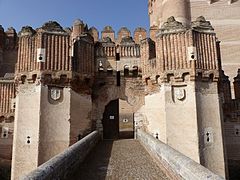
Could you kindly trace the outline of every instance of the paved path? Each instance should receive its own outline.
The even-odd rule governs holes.
[[[135,179],[142,180],[164,180],[168,179],[145,149],[137,140],[129,140],[105,141],[100,142],[90,154],[81,166],[78,171],[73,177],[68,179],[75,180],[101,180],[105,179],[110,180],[131,180]]]

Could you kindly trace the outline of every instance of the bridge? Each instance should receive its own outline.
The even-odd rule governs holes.
[[[224,178],[215,174],[199,164],[163,143],[142,130],[138,130],[136,134],[137,135],[136,139],[103,140],[99,132],[95,131],[82,139],[61,153],[40,166],[21,179],[26,180],[52,180],[57,179],[70,180],[87,179],[91,180],[98,179],[179,179],[193,179],[197,180],[208,179],[213,179],[220,180]]]

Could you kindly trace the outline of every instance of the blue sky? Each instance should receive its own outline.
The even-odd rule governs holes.
[[[148,29],[149,25],[148,13],[147,6],[147,0],[0,0],[0,24],[6,29],[11,26],[14,27],[18,32],[22,26],[30,25],[34,28],[39,27],[45,22],[51,20],[55,20],[59,22],[63,27],[68,27],[72,26],[73,21],[78,18],[82,19],[89,27],[94,26],[100,31],[107,25],[111,25],[116,32],[123,26],[127,27],[132,31],[137,27],[141,26]]]

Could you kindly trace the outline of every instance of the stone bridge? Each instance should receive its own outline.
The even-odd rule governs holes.
[[[103,179],[158,179],[156,180],[165,179],[178,179],[201,180],[210,179],[219,180],[223,178],[213,173],[204,167],[165,144],[142,130],[138,130],[135,139],[120,139],[115,141],[111,140],[102,140],[100,133],[96,130],[76,143],[60,154],[54,157],[21,179],[26,180],[52,180],[56,179],[71,180],[78,180],[82,179],[86,180]]]

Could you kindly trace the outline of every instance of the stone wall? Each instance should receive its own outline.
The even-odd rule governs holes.
[[[38,161],[38,166],[47,161],[54,156],[69,147],[70,143],[70,121],[71,117],[70,114],[71,92],[71,88],[59,88],[61,95],[59,100],[53,100],[51,96],[51,90],[57,87],[51,87],[43,86],[41,92],[40,112],[39,133],[39,138]],[[27,122],[27,117],[26,120]]]
[[[23,180],[42,179],[46,180],[59,179],[67,179],[68,175],[74,172],[79,166],[83,161],[87,155],[95,145],[96,145],[100,138],[100,136],[97,131],[95,131],[90,134],[76,143],[60,154],[54,157],[45,163],[43,164],[33,171],[26,175],[21,178]]]
[[[196,179],[196,180],[209,179],[223,180],[224,178],[215,174],[206,168],[202,166],[188,157],[181,153],[175,150],[169,146],[163,143],[157,139],[143,131],[144,130],[138,130],[137,133],[137,137],[140,141],[150,153],[157,161],[162,168],[163,170],[164,168],[167,175],[173,179],[185,179],[189,180]]]
[[[40,84],[26,84],[19,85],[19,91],[17,95],[17,108],[14,134],[14,145],[12,167],[12,179],[17,179],[21,176],[28,173],[54,156],[65,150],[72,144],[86,135],[87,133],[91,132],[91,116],[92,104],[90,95],[81,95],[75,92],[70,88],[50,85],[48,86]]]
[[[42,88],[41,86],[37,86],[34,84],[32,85],[24,85],[20,86],[20,89],[16,98],[16,107],[18,107],[15,112],[14,133],[13,149],[12,162],[12,166],[11,179],[17,179],[23,174],[25,174],[38,167],[39,149],[39,139],[40,119],[41,105],[40,107],[41,99],[41,92]]]
[[[14,103],[15,99],[15,85],[13,80],[2,79],[1,81],[0,79],[0,158],[10,160],[12,159],[12,144],[13,138],[14,120],[14,111],[15,107]]]
[[[225,122],[224,125],[225,133],[226,143],[228,158],[228,160],[232,160],[239,161],[240,159],[240,126],[240,122]]]

